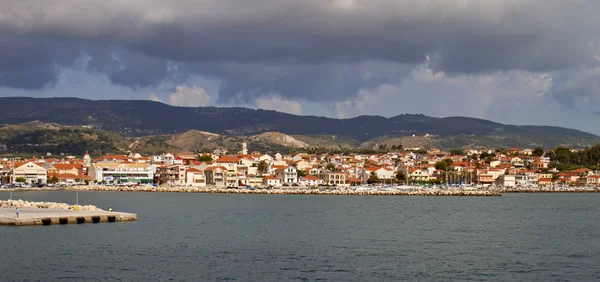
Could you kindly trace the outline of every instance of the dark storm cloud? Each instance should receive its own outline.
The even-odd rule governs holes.
[[[242,102],[248,103],[263,95],[278,93],[293,99],[300,98],[311,101],[337,101],[346,99],[356,94],[356,91],[362,87],[374,87],[384,83],[397,82],[412,70],[412,66],[374,61],[370,61],[357,64],[305,64],[299,65],[290,63],[270,64],[266,63],[260,64],[237,64],[233,63],[221,64],[194,64],[186,65],[183,69],[193,73],[201,73],[209,77],[217,78],[222,80],[219,96],[219,102],[231,103]]]
[[[557,86],[551,89],[550,95],[563,105],[568,108],[579,111],[600,114],[600,67],[581,67],[564,73],[556,78]]]
[[[188,71],[222,80],[220,101],[245,101],[273,92],[287,97],[331,101],[342,100],[355,95],[358,89],[400,80],[407,65],[415,65],[430,57],[429,66],[436,71],[475,74],[498,70],[554,71],[586,63],[600,50],[598,23],[599,1],[525,0],[424,0],[420,1],[376,0],[281,0],[215,0],[191,1],[133,0],[129,1],[29,0],[11,0],[2,2],[0,12],[0,34],[25,37],[33,40],[85,42],[84,50],[91,58],[89,69],[106,73],[112,83],[135,87],[154,85],[170,77],[169,62],[180,65],[180,72]],[[29,83],[25,83],[18,71],[12,72],[16,77],[4,76],[0,82],[10,87],[34,88],[53,83],[56,79],[55,68],[56,52],[34,49],[33,64],[4,64],[1,70],[21,70],[34,75]],[[122,48],[121,54],[111,48]]]
[[[110,81],[114,84],[132,87],[145,87],[155,85],[166,79],[168,75],[167,60],[160,58],[149,57],[141,53],[133,52],[127,49],[120,47],[107,47],[101,48],[93,47],[89,47],[85,49],[85,54],[89,57],[88,66],[88,71],[106,73]]]
[[[5,36],[0,38],[0,85],[13,88],[32,89],[36,89],[48,86],[52,86],[57,82],[59,73],[57,68],[62,65],[71,65],[75,57],[79,55],[77,50],[74,46],[60,42],[41,40],[35,40]]]
[[[589,40],[598,36],[596,15],[600,10],[598,1],[524,0],[520,1],[506,0],[447,0],[400,1],[384,0],[277,1],[257,0],[248,1],[218,0],[165,2],[160,0],[118,2],[62,0],[35,1],[31,0],[12,0],[4,7],[12,11],[0,14],[0,31],[11,34],[109,41],[155,57],[178,61],[207,63],[231,62],[252,63],[271,61],[290,60],[308,63],[337,62],[357,62],[365,60],[380,60],[410,63],[422,61],[425,55],[438,52],[445,63],[440,65],[448,70],[475,71],[482,69],[505,69],[525,67],[545,68],[560,67],[581,61],[580,56],[563,52],[590,54]],[[459,58],[467,58],[469,53],[474,53],[476,58],[496,57],[498,59],[472,60],[465,69],[443,55],[455,55]]]

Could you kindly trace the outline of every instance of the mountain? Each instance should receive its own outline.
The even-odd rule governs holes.
[[[183,133],[190,130],[198,130],[225,135],[252,135],[267,132],[278,132],[290,135],[335,136],[354,139],[363,142],[384,136],[407,136],[427,134],[441,136],[487,136],[513,134],[544,135],[575,138],[599,138],[595,135],[572,129],[548,126],[524,126],[506,125],[485,120],[463,117],[434,118],[421,115],[400,115],[389,118],[378,116],[363,116],[347,119],[339,119],[311,116],[301,116],[271,111],[239,108],[197,107],[199,108],[176,107],[153,101],[123,100],[107,100],[99,101],[74,98],[43,98],[9,97],[0,99],[0,124],[16,124],[33,121],[71,125],[88,125],[98,129],[110,130],[126,136],[141,136],[155,134]]]

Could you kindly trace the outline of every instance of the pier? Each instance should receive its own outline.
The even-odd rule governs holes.
[[[19,226],[42,225],[67,224],[99,223],[106,222],[112,222],[137,221],[137,215],[132,213],[111,212],[103,211],[75,210],[53,209],[29,208],[20,208],[20,213],[18,218],[16,217],[15,208],[4,208],[0,208],[0,225]]]

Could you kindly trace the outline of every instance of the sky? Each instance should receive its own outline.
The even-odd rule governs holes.
[[[237,106],[275,110],[295,114],[347,118],[362,115],[380,115],[388,117],[406,113],[439,117],[466,116],[513,124],[556,125],[600,134],[600,62],[600,1],[594,0],[263,0],[0,0],[0,96],[63,97],[151,100],[178,106]]]

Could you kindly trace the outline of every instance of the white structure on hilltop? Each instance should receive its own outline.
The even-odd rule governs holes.
[[[247,144],[245,139],[242,144],[242,152],[240,152],[244,155],[247,155],[248,153]]]

